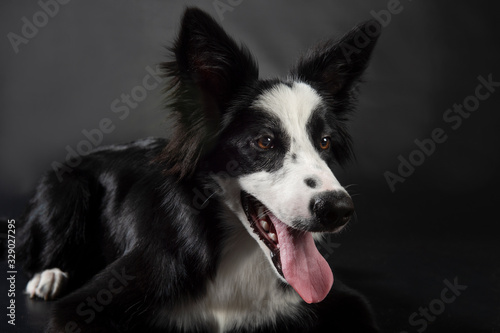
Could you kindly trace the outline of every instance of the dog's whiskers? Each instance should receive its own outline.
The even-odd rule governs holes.
[[[202,204],[202,207],[204,207],[207,202],[216,194],[220,192],[218,191],[213,192]]]
[[[360,195],[360,193],[355,193],[352,188],[354,186],[358,186],[358,184],[349,184],[345,186],[344,187],[344,188],[348,194],[352,197],[354,197]]]
[[[267,215],[269,214],[267,213],[271,213],[270,209],[267,208],[263,210],[258,216],[258,218],[261,218],[266,216]]]

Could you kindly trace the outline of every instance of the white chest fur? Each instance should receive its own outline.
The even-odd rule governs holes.
[[[299,309],[300,297],[292,290],[286,290],[279,286],[279,280],[262,250],[243,227],[237,227],[230,232],[231,236],[227,239],[215,279],[208,284],[207,294],[201,299],[190,301],[175,309],[174,313],[169,311],[169,324],[189,330],[195,327],[206,327],[207,324],[213,327],[214,332],[222,332],[235,327],[251,327],[273,322],[278,314],[287,314],[293,316]]]

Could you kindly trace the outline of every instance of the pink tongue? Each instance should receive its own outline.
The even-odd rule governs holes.
[[[299,233],[295,232],[291,233],[291,229],[286,225],[274,216],[270,215],[272,221],[277,232],[278,241],[280,249],[280,256],[283,274],[288,283],[292,286],[305,302],[309,303],[316,303],[322,301],[328,294],[333,284],[333,275],[328,263],[319,252],[316,247],[311,233]]]

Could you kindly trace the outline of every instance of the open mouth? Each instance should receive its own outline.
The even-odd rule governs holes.
[[[280,220],[262,203],[246,192],[241,192],[242,205],[253,231],[265,245],[269,248],[271,259],[277,271],[297,292],[306,303],[316,303],[321,301],[328,295],[333,283],[333,274],[328,264],[316,248],[311,232],[294,229]]]
[[[279,244],[276,229],[270,217],[270,211],[254,197],[244,192],[241,194],[243,207],[249,222],[255,234],[257,234],[262,242],[268,247],[271,252],[271,259],[279,274],[284,277],[281,265]]]

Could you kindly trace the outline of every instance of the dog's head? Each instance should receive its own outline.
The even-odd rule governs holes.
[[[326,41],[307,52],[285,79],[259,80],[257,66],[247,49],[231,39],[213,19],[198,9],[188,9],[183,18],[180,33],[172,49],[174,56],[173,61],[165,63],[164,68],[170,79],[169,104],[176,116],[176,130],[163,155],[166,171],[181,179],[203,175],[216,181],[217,191],[265,253],[279,276],[292,286],[307,303],[319,302],[327,295],[333,282],[331,269],[314,245],[313,234],[339,231],[350,219],[354,211],[352,199],[333,174],[333,165],[346,162],[351,156],[350,138],[345,124],[353,103],[353,90],[366,67],[380,31],[380,25],[373,20],[359,26],[337,41]]]

